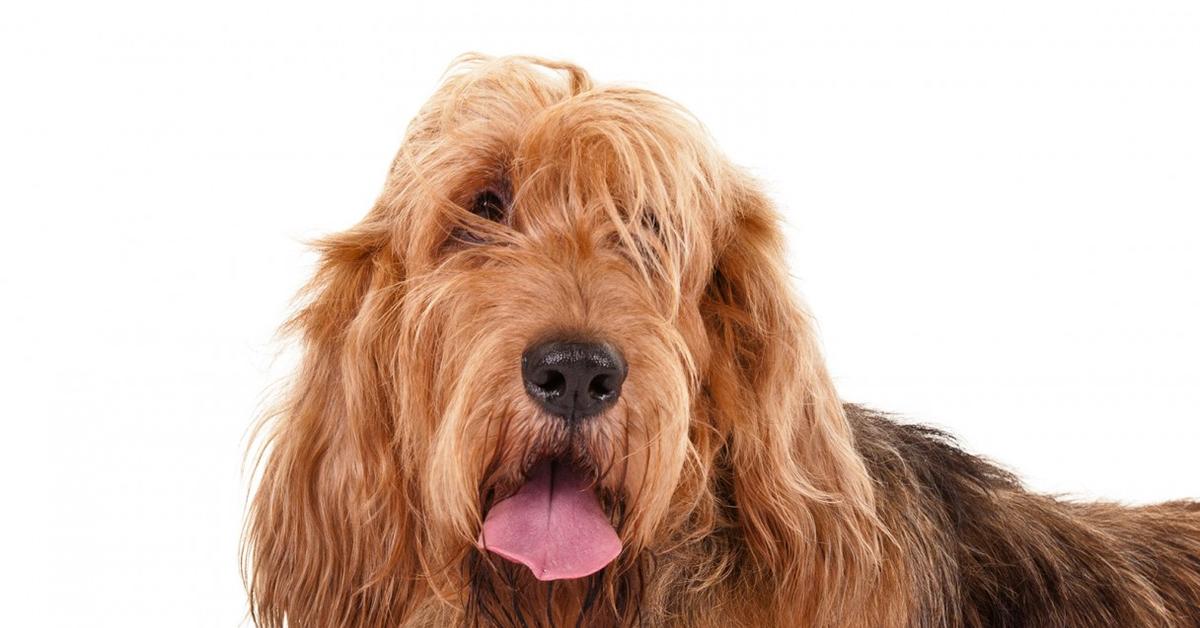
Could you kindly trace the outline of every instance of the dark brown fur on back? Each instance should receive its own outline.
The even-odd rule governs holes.
[[[879,490],[881,515],[904,551],[917,611],[912,618],[913,626],[1200,626],[1200,502],[1177,502],[1130,508],[1108,503],[1075,503],[1026,492],[1015,477],[987,461],[960,450],[945,433],[923,426],[901,424],[863,408],[847,405],[847,415],[855,429],[858,447]]]

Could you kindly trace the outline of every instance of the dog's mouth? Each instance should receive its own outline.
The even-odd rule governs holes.
[[[558,458],[548,458],[535,465],[515,494],[494,504],[487,513],[479,539],[480,546],[509,560],[527,566],[538,580],[544,581],[579,578],[593,574],[612,562],[621,551],[622,545],[584,471],[570,461]]]

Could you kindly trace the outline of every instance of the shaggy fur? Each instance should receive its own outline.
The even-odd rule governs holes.
[[[305,356],[291,391],[268,422],[259,484],[247,524],[245,561],[252,617],[258,626],[304,628],[479,625],[534,626],[1179,626],[1200,626],[1200,504],[1181,502],[1138,508],[1066,502],[1026,492],[1010,474],[957,448],[945,435],[839,402],[817,348],[810,319],[791,293],[775,211],[756,183],[718,154],[699,125],[675,103],[643,90],[596,85],[576,66],[533,59],[469,57],[456,64],[443,86],[412,122],[377,204],[359,224],[320,243],[321,263],[300,310],[286,327],[302,341]],[[475,545],[487,508],[515,490],[532,464],[547,455],[568,456],[588,470],[625,547],[616,562],[587,578],[546,583]],[[540,412],[522,388],[519,363],[529,344],[552,337],[598,338],[622,350],[630,372],[616,407],[574,429]]]

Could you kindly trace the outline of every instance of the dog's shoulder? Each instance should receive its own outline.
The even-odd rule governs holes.
[[[1016,476],[991,461],[965,451],[950,434],[930,426],[900,421],[890,415],[853,404],[845,404],[844,409],[853,431],[856,445],[869,473],[884,486],[900,482],[932,491],[952,504],[958,501],[964,492],[987,493],[998,491],[1021,491],[1022,487]]]

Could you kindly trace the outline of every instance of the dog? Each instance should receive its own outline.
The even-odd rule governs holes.
[[[1179,501],[1144,507],[1069,502],[1028,492],[1006,471],[957,447],[948,435],[840,401],[821,358],[811,320],[790,287],[775,210],[757,182],[723,158],[697,122],[676,103],[645,90],[595,84],[579,66],[534,58],[466,56],[453,65],[442,86],[412,121],[377,202],[360,224],[319,242],[320,263],[287,330],[304,347],[294,384],[265,423],[258,485],[249,508],[242,556],[251,617],[258,626],[304,628],[410,626],[676,626],[951,627],[1200,626],[1200,503]]]

